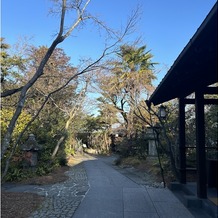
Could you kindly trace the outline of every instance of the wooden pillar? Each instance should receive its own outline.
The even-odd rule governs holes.
[[[199,91],[196,91],[195,96],[195,104],[196,124],[196,150],[197,170],[197,196],[200,198],[207,198],[207,180],[206,161],[205,142],[205,129],[204,110],[204,97],[203,92]]]
[[[180,98],[179,101],[179,160],[180,178],[180,183],[186,184],[186,150],[185,133],[185,107],[184,98]]]

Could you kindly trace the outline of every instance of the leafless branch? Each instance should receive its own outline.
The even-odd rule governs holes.
[[[21,91],[23,87],[24,86],[17,88],[16,89],[8,90],[7,90],[1,93],[1,97],[4,98],[2,97],[7,97],[12,95],[16,93]]]

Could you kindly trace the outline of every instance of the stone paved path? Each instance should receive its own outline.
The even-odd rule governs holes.
[[[46,199],[38,210],[33,213],[29,218],[104,218],[106,217],[111,218],[115,217],[120,218],[135,218],[154,217],[177,218],[181,217],[189,218],[193,217],[190,213],[168,189],[161,188],[151,180],[144,181],[139,178],[138,175],[134,175],[130,170],[122,170],[112,165],[113,161],[116,157],[96,157],[86,156],[81,158],[67,173],[69,179],[65,182],[52,185],[42,186],[33,186],[15,187],[16,191],[21,191],[37,193],[42,196],[46,196]],[[13,192],[13,187],[9,189]]]
[[[31,218],[45,218],[52,217],[50,218],[63,217],[68,218],[72,217],[75,211],[80,203],[84,197],[89,188],[86,172],[83,166],[83,162],[70,169],[67,173],[69,179],[63,183],[55,184],[49,187],[44,187],[38,190],[38,194],[46,196],[46,199],[42,206],[37,211],[32,214]]]
[[[92,158],[91,156],[87,156],[83,163],[80,163],[74,166],[67,172],[69,179],[65,182],[48,186],[38,187],[36,192],[41,195],[46,196],[46,200],[40,208],[32,214],[29,218],[112,218],[141,218],[160,217],[167,218],[182,217],[190,218],[194,217],[190,213],[168,189],[158,188],[151,185],[153,181],[148,181],[144,184],[143,182],[128,171],[121,173],[121,171],[117,171],[115,166],[112,166],[113,156],[105,158],[105,157]]]
[[[84,164],[86,169],[90,186],[89,190],[73,216],[73,218],[176,218],[193,218],[192,214],[182,204],[172,193],[168,188],[160,188],[139,184],[128,176],[122,174],[113,168],[110,163],[112,157],[104,158],[99,157],[94,160],[85,162]]]

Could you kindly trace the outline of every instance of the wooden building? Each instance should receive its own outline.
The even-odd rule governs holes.
[[[180,183],[185,184],[186,182],[186,155],[185,132],[185,104],[195,104],[196,128],[196,150],[197,172],[197,196],[200,198],[207,198],[207,175],[206,162],[205,139],[204,112],[204,104],[217,104],[218,102],[216,98],[205,99],[205,94],[217,95],[217,86],[213,84],[218,83],[217,76],[217,1],[214,6],[198,29],[184,49],[182,51],[159,85],[153,93],[149,100],[149,104],[158,105],[176,98],[178,98],[179,104],[179,113],[178,117],[179,121],[179,155],[180,159],[179,163],[180,179]],[[186,98],[194,92],[194,99]]]

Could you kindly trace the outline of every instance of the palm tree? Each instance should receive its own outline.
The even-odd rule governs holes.
[[[117,110],[122,116],[124,120],[128,135],[130,137],[133,131],[133,114],[134,108],[137,104],[142,98],[146,99],[146,95],[148,96],[153,89],[152,81],[156,78],[153,71],[155,63],[154,64],[151,60],[153,56],[150,51],[146,51],[146,45],[138,48],[133,46],[126,45],[120,46],[120,50],[117,54],[118,60],[110,62],[111,70],[112,74],[102,84],[103,92],[104,97],[109,98],[112,103]],[[110,82],[108,86],[108,81]]]

